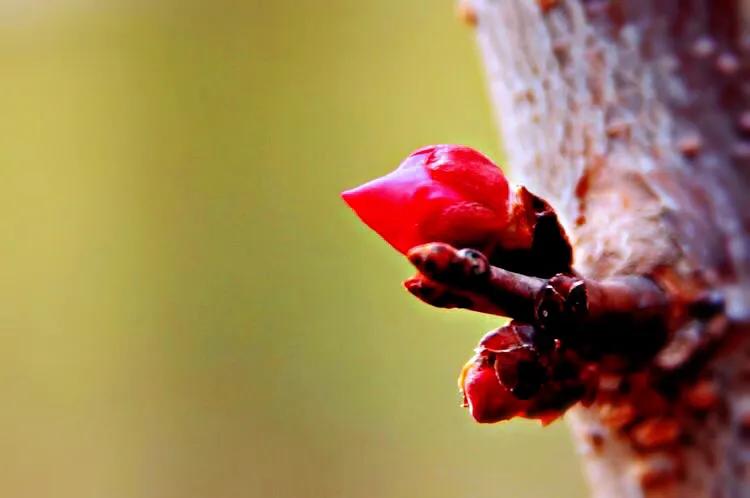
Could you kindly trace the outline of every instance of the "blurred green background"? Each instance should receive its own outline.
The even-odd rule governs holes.
[[[405,261],[363,226],[338,198],[338,192],[386,172],[419,145],[443,142],[467,143],[499,157],[494,124],[470,30],[454,19],[452,1],[145,1],[0,1],[0,335],[0,445],[0,495],[17,498],[106,498],[279,497],[283,498],[570,497],[585,495],[580,472],[563,423],[543,430],[530,421],[480,427],[460,407],[454,378],[478,339],[497,319],[427,308],[401,290],[400,281],[412,272]]]

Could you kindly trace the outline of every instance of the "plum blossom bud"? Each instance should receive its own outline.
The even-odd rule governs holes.
[[[365,223],[401,253],[405,253],[414,246],[430,242],[444,242],[460,248],[469,247],[488,252],[503,244],[503,231],[510,222],[512,207],[508,182],[500,169],[484,155],[468,147],[456,145],[435,145],[422,148],[414,152],[393,172],[341,194],[345,201]]]
[[[521,414],[527,403],[518,399],[498,380],[491,356],[477,354],[465,365],[459,378],[459,385],[464,398],[463,404],[468,408],[473,418],[479,423],[492,423],[509,419]]]

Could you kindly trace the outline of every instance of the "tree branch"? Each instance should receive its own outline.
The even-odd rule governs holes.
[[[648,275],[672,297],[688,302],[711,302],[705,296],[720,296],[710,318],[698,316],[700,307],[685,307],[669,319],[684,322],[659,354],[652,355],[644,368],[621,375],[604,375],[596,401],[590,408],[577,408],[567,417],[580,446],[595,497],[673,496],[678,497],[750,496],[750,448],[744,435],[750,433],[750,383],[746,370],[750,354],[750,129],[746,122],[750,106],[750,3],[746,0],[566,0],[537,2],[530,0],[473,0],[467,19],[476,19],[476,30],[507,155],[516,179],[553,204],[573,244],[576,269],[587,283]]]

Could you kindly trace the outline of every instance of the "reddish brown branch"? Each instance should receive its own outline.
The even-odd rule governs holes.
[[[472,249],[459,250],[447,244],[431,243],[413,248],[407,256],[420,273],[405,283],[406,288],[420,299],[435,306],[449,308],[462,308],[510,317],[521,322],[531,324],[555,337],[564,338],[591,355],[630,351],[635,349],[652,355],[664,344],[670,319],[674,312],[667,294],[650,278],[643,276],[620,277],[598,281],[569,274],[559,274],[549,279],[523,275],[490,265],[484,255]]]

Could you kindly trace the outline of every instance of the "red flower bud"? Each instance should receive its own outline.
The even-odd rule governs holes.
[[[540,361],[540,354],[544,348],[548,350],[552,348],[551,340],[544,344],[537,339],[538,335],[533,326],[514,322],[490,332],[483,337],[477,349],[480,354],[488,355],[495,358],[493,362],[496,375],[501,384],[519,399],[528,399],[539,391],[548,378],[545,369]]]
[[[480,353],[474,356],[464,367],[459,378],[459,386],[464,396],[464,406],[468,407],[471,414],[476,421],[482,423],[492,423],[509,419],[521,414],[528,403],[517,398],[505,387],[499,381],[491,358]]]
[[[533,406],[533,401],[522,395],[524,390],[529,391],[528,382],[540,382],[539,376],[532,373],[533,378],[525,378],[519,367],[536,364],[535,332],[532,326],[512,322],[488,333],[480,341],[475,355],[464,367],[459,378],[459,386],[464,396],[464,405],[469,407],[471,414],[478,422],[489,423],[505,420],[517,416],[527,416],[527,410]]]
[[[394,171],[383,177],[342,193],[342,197],[364,222],[395,248],[404,254],[413,247],[427,242],[444,242],[460,248],[467,247],[488,251],[501,244],[502,230],[510,223],[511,213],[509,186],[500,169],[484,155],[468,147],[455,145],[436,145],[422,148],[414,152]]]

